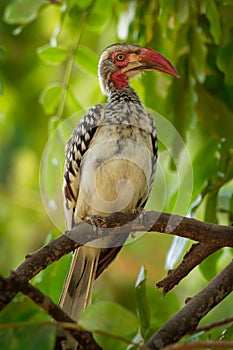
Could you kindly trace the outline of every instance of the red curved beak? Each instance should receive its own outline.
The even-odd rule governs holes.
[[[140,50],[139,57],[139,61],[141,64],[143,69],[148,70],[155,70],[163,72],[171,75],[177,78],[181,78],[179,74],[175,68],[166,58],[156,51],[148,48],[141,48]]]

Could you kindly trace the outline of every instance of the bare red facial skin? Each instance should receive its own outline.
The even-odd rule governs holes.
[[[111,79],[114,84],[114,86],[118,89],[124,89],[128,84],[128,78],[126,74],[122,72],[120,71],[122,70],[118,70],[114,72],[113,72],[111,76]]]

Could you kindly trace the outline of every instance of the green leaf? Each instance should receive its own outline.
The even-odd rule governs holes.
[[[58,106],[60,97],[62,91],[62,87],[61,84],[57,83],[53,83],[53,84],[48,85],[43,91],[40,98],[40,103],[42,104],[46,114],[54,114]]]
[[[98,57],[96,53],[90,49],[84,46],[79,46],[77,52],[75,56],[75,60],[78,65],[88,72],[93,74],[96,75],[97,73],[98,61]]]
[[[203,145],[197,153],[195,157],[192,161],[193,168],[194,172],[194,180],[193,197],[194,199],[198,197],[206,187],[209,180],[217,171],[218,163],[215,155],[217,151],[218,143],[214,138],[210,137],[203,142]],[[194,142],[195,144],[195,139]],[[208,158],[207,156],[208,153]]]
[[[136,316],[131,312],[125,308],[118,304],[111,302],[105,301],[101,301],[90,306],[84,311],[81,317],[80,321],[80,325],[86,329],[93,331],[96,330],[101,330],[116,335],[127,336],[133,333],[136,333],[138,326],[138,322]]]
[[[70,105],[74,112],[75,112],[79,111],[83,109],[81,105],[79,103],[77,99],[69,89],[67,92],[67,101]]]
[[[2,62],[6,60],[6,51],[5,47],[1,46],[0,47],[0,62]]]
[[[228,341],[226,340],[232,341],[233,339],[233,325],[231,325],[225,329],[222,333],[221,338],[221,340]]]
[[[221,29],[219,12],[215,1],[211,0],[206,0],[206,15],[210,23],[210,31],[213,36],[215,44],[219,44],[221,36]]]
[[[71,19],[76,21],[76,22],[80,23],[80,21],[83,15],[83,10],[78,4],[74,4],[70,9],[69,12],[69,16]]]
[[[146,271],[143,266],[142,266],[137,279],[135,286],[135,298],[137,309],[138,317],[139,317],[141,333],[144,338],[150,326],[150,310],[147,296],[146,291]]]
[[[233,71],[231,68],[233,64],[233,38],[226,46],[221,49],[220,50],[217,57],[217,64],[219,68],[225,75],[225,83],[228,85],[233,85]]]
[[[217,216],[217,205],[218,195],[218,191],[214,191],[210,193],[209,193],[206,205],[205,220],[207,222],[218,223]]]
[[[218,251],[214,253],[202,262],[199,266],[199,268],[204,278],[206,278],[207,281],[209,281],[214,277],[215,277],[218,272],[217,264],[220,257],[223,253],[220,249],[219,251]]]
[[[179,0],[174,2],[175,7],[175,11],[170,13],[175,14],[176,28],[180,26],[179,25],[183,24],[188,21],[189,15],[189,5],[188,1],[183,0]]]
[[[48,1],[46,0],[15,0],[10,3],[6,8],[4,14],[4,19],[7,23],[12,24],[26,24],[32,21],[37,17],[38,13],[39,10],[41,6],[47,4],[48,6]]]
[[[51,326],[46,326],[34,324],[35,325],[27,325],[23,327],[18,327],[1,330],[0,335],[0,345],[1,349],[7,349],[14,350],[23,349],[44,350],[44,349],[48,350],[52,350],[54,345],[55,339],[55,327]]]
[[[87,27],[90,29],[94,30],[98,30],[98,31],[102,29],[105,25],[108,18],[104,12],[100,13],[101,12],[94,12],[89,15],[88,20]]]
[[[191,38],[191,60],[196,77],[198,81],[198,82],[203,83],[205,79],[206,71],[206,64],[207,48],[205,44],[205,37],[200,27],[196,27],[192,29]]]
[[[102,301],[97,303],[93,304],[86,309],[81,316],[80,325],[86,329],[93,331],[96,339],[99,344],[105,349],[116,349],[121,350],[125,349],[126,343],[123,341],[118,340],[114,338],[114,335],[131,340],[136,333],[138,328],[138,321],[135,315],[131,312],[125,308],[118,304],[112,302]],[[103,335],[95,334],[95,330],[103,331]],[[108,332],[108,336],[105,335],[104,332]]]
[[[151,311],[150,309],[151,317],[151,327],[150,334],[148,334],[147,340],[154,332],[154,330],[159,328],[171,317],[178,311],[181,306],[179,301],[177,297],[174,293],[168,293],[163,299],[161,296],[161,291],[156,290],[154,286],[148,285],[147,287],[147,291],[149,302],[151,306]]]
[[[66,58],[68,54],[68,50],[63,48],[57,47],[51,47],[50,45],[46,45],[37,49],[37,53],[42,61],[52,65],[58,65],[62,63]]]
[[[110,1],[100,0],[96,0],[95,3],[94,7],[88,16],[88,20],[86,26],[91,30],[98,31],[103,30],[105,26],[109,20],[111,16],[112,7],[112,3]]]
[[[199,117],[201,121],[203,130],[205,131],[205,139],[210,135],[210,137],[214,137],[220,141],[223,137],[225,140],[225,147],[232,148],[233,143],[232,140],[232,127],[233,113],[224,100],[220,99],[216,94],[212,93],[199,84],[197,90],[199,98],[198,99],[198,111]],[[205,158],[208,160],[209,156]],[[208,171],[211,173],[211,170]]]
[[[233,0],[225,0],[224,3],[225,5],[229,5],[229,6],[233,5]]]

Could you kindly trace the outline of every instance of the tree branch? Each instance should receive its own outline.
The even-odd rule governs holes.
[[[192,335],[194,333],[197,333],[209,330],[220,326],[227,325],[229,323],[233,323],[233,317],[228,317],[230,318],[226,318],[222,320],[214,322],[208,325],[205,325],[197,327],[193,333],[192,331]]]
[[[97,231],[93,229],[92,225],[82,222],[71,230],[66,232],[58,238],[54,240],[34,253],[27,255],[24,261],[15,271],[18,276],[23,278],[28,281],[53,262],[58,260],[63,256],[74,250],[80,246],[95,239],[107,237],[110,235],[116,237],[116,241],[119,236],[124,235],[128,236],[129,232],[144,231],[152,231],[186,237],[200,242],[212,244],[216,246],[226,246],[233,247],[233,226],[225,226],[202,222],[197,220],[180,216],[165,213],[150,211],[152,212],[144,212],[143,215],[133,214],[126,214],[118,213],[106,218],[95,217],[95,221],[99,221],[100,227]],[[0,310],[4,308],[12,299],[18,291],[17,287],[11,282],[11,277],[7,277],[4,284],[0,282]]]
[[[27,282],[24,278],[17,276],[15,272],[11,272],[11,278],[18,290],[29,297],[30,299],[52,317],[55,321],[65,323],[63,329],[69,332],[74,339],[78,342],[80,349],[99,350],[103,349],[95,342],[91,332],[84,330],[72,319],[57,305],[48,297],[44,295],[41,291]],[[1,275],[0,277],[1,281],[2,279]],[[70,327],[73,325],[75,327]]]
[[[170,344],[176,343],[179,340],[186,334],[192,332],[195,330],[199,322],[205,315],[228,295],[233,291],[233,260],[229,265],[216,276],[211,281],[205,288],[191,299],[188,302],[185,306],[164,325],[155,333],[145,345],[151,349],[160,349]]]
[[[221,247],[204,243],[198,243],[192,245],[190,249],[185,255],[181,263],[174,269],[169,271],[167,276],[162,280],[155,285],[159,288],[163,288],[163,296],[169,291],[176,285],[178,285],[181,280],[186,276],[198,265],[207,257],[221,248]]]

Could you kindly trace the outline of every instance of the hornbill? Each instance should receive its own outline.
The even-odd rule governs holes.
[[[143,71],[154,70],[166,73],[178,78],[179,74],[170,62],[159,53],[151,49],[131,44],[113,44],[105,49],[99,58],[98,73],[99,81],[102,93],[108,96],[107,105],[98,104],[91,107],[75,128],[66,146],[66,155],[64,177],[64,203],[67,231],[82,220],[95,215],[108,216],[116,212],[131,213],[144,207],[152,187],[157,161],[157,136],[155,124],[151,116],[146,110],[135,91],[129,84],[129,78]],[[118,241],[110,236],[106,239],[101,239],[90,242],[79,248],[74,252],[71,264],[62,293],[59,304],[66,313],[74,320],[78,322],[82,310],[90,303],[94,281],[113,260],[124,243],[125,237],[119,237]],[[67,336],[68,349],[76,349],[75,341],[71,337]]]

